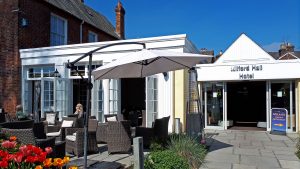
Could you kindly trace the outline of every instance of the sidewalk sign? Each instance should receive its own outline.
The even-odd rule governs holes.
[[[271,134],[287,135],[286,134],[286,121],[288,111],[284,108],[272,108],[271,111],[271,129]]]

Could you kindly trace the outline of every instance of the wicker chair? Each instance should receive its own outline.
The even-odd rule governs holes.
[[[79,157],[83,155],[84,151],[84,129],[82,128],[66,128],[66,152],[73,154]],[[96,132],[98,124],[98,121],[95,119],[89,119],[88,138],[88,150],[87,148],[88,153],[98,153],[98,150],[96,138]]]
[[[33,128],[34,122],[34,120],[22,120],[24,121],[19,121],[5,122],[0,124],[0,125],[2,128],[17,129],[22,129]]]
[[[143,137],[143,144],[145,148],[149,148],[152,141],[155,140],[166,141],[166,140],[168,137],[168,124],[170,116],[159,119],[156,119],[154,123],[153,128],[140,127],[136,127],[135,136],[138,137]]]
[[[97,129],[96,132],[96,137],[97,143],[107,143],[107,130],[108,124],[106,123],[98,123]]]
[[[105,114],[104,116],[105,122],[112,121],[113,120],[114,121],[118,121],[118,115],[116,114]],[[112,120],[111,121],[111,119],[112,119]]]
[[[116,153],[114,152],[126,153],[130,152],[132,150],[131,143],[131,138],[130,121],[110,121],[108,122],[107,131],[107,139],[108,153]]]
[[[62,124],[64,120],[69,121],[73,121],[73,123],[72,127],[77,127],[77,119],[78,121],[77,117],[63,117],[63,118],[62,122],[57,122],[57,125],[53,126],[46,126],[46,132],[47,137],[57,137],[57,141],[58,140],[64,141],[65,139],[65,127],[62,127]]]
[[[37,122],[33,124],[33,130],[35,138],[40,139],[45,139],[46,137],[46,135],[44,127],[44,122]]]

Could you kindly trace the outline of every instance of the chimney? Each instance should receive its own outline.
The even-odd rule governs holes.
[[[121,38],[121,39],[125,39],[125,33],[124,31],[125,23],[124,19],[125,11],[120,1],[118,1],[118,3],[115,9],[116,15],[116,31]]]
[[[279,57],[280,57],[284,55],[289,52],[294,52],[294,45],[293,45],[290,43],[284,43],[280,45],[279,53]]]

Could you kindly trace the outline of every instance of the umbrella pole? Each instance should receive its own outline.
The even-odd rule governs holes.
[[[86,106],[87,104],[87,110],[85,115],[84,118],[85,122],[84,120],[84,168],[86,169],[87,167],[87,157],[88,139],[88,126],[89,118],[91,110],[91,90],[93,86],[91,82],[91,75],[92,69],[91,71],[92,63],[92,54],[90,54],[89,57],[89,63],[88,74],[87,91],[87,101]]]

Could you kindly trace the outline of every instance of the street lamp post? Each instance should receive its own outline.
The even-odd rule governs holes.
[[[92,63],[92,57],[94,52],[107,48],[112,46],[123,45],[127,45],[131,44],[142,45],[144,50],[146,47],[145,43],[137,42],[119,42],[121,43],[116,43],[110,44],[103,46],[100,47],[86,53],[84,55],[77,59],[71,62],[68,61],[66,67],[70,69],[74,68],[75,64],[84,58],[88,56],[89,56],[89,62],[88,73],[87,92],[87,100],[86,107],[87,105],[87,110],[84,116],[84,168],[86,169],[87,167],[87,159],[88,135],[88,120],[90,115],[91,109],[91,90],[93,86],[91,81]]]

